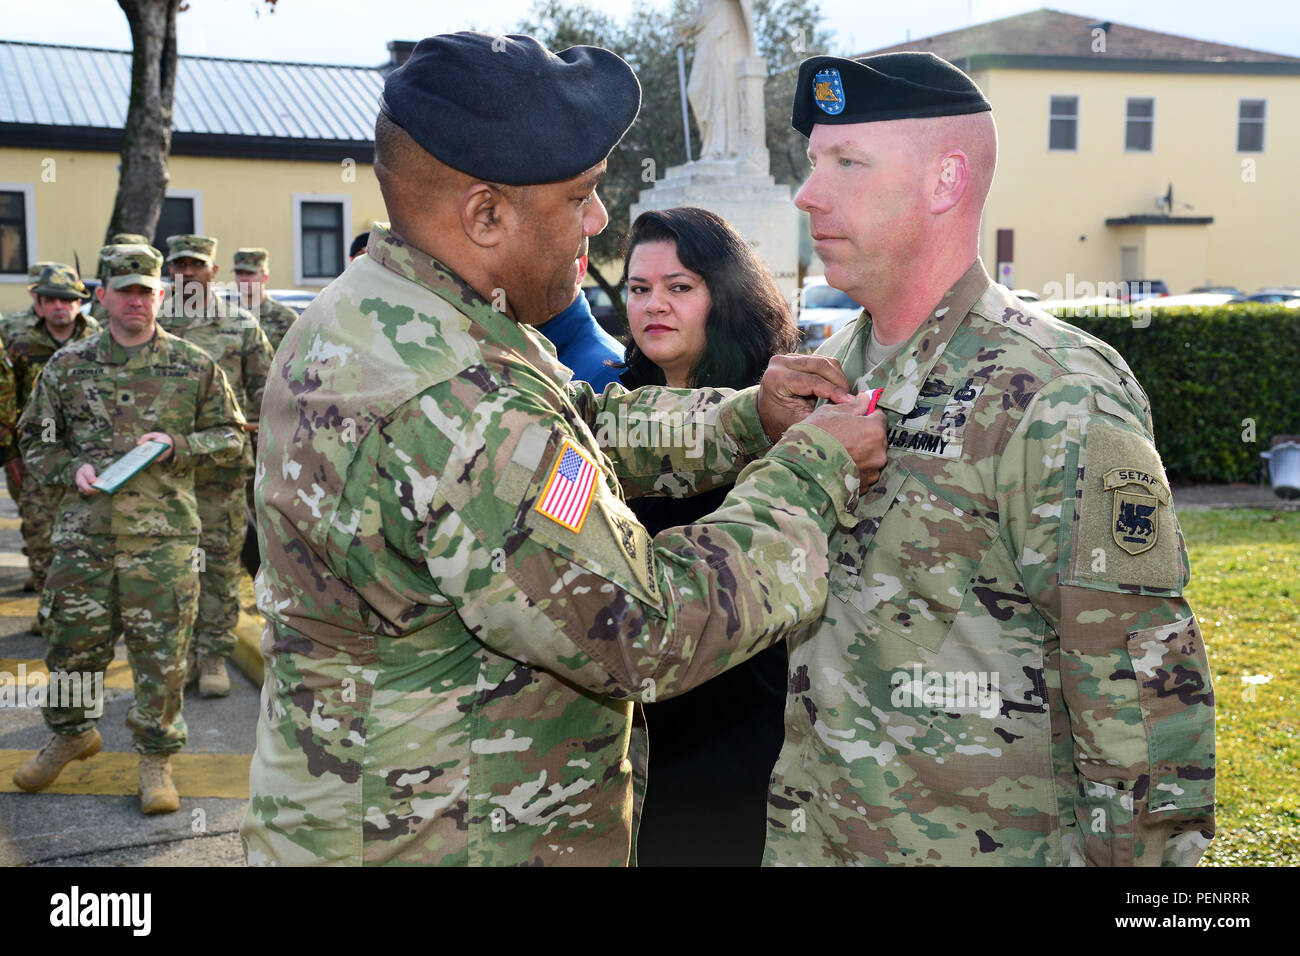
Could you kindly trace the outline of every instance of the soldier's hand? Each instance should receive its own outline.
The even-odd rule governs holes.
[[[886,462],[887,421],[884,411],[878,409],[869,415],[863,415],[870,402],[870,393],[866,392],[846,404],[826,404],[806,418],[806,424],[814,425],[828,432],[842,444],[854,460],[859,470],[860,490],[864,490],[877,480]]]
[[[93,487],[92,483],[98,478],[92,464],[84,464],[79,467],[74,476],[76,486],[79,492],[85,495],[91,495],[100,493],[100,489]]]
[[[246,432],[256,432],[259,427],[259,422],[250,422],[246,421],[239,424],[239,427]]]
[[[151,432],[144,435],[137,441],[137,445],[141,445],[148,441],[157,441],[167,445],[167,450],[158,457],[155,461],[162,462],[168,460],[171,456],[174,445],[174,441],[168,434],[160,432]]]
[[[757,402],[757,409],[763,428],[771,440],[776,441],[789,426],[804,419],[813,411],[818,399],[851,404],[854,398],[849,391],[849,383],[836,360],[823,356],[788,354],[773,356],[761,381]]]

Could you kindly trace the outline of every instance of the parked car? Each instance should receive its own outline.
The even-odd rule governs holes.
[[[1160,308],[1187,307],[1211,307],[1226,304],[1233,301],[1235,297],[1229,292],[1194,292],[1185,294],[1161,297],[1158,302],[1152,304]]]
[[[845,324],[856,319],[862,310],[861,306],[850,298],[847,294],[828,285],[823,276],[806,277],[801,291],[798,321],[801,342],[798,349],[804,352],[813,352]]]
[[[1119,283],[1118,299],[1122,302],[1128,302],[1153,297],[1169,296],[1169,290],[1166,283],[1162,280],[1124,280]]]
[[[1242,301],[1257,303],[1272,304],[1282,303],[1290,306],[1291,301],[1300,298],[1300,288],[1294,287],[1274,287],[1262,289],[1248,296],[1244,296]]]
[[[1190,289],[1188,294],[1216,294],[1225,293],[1235,297],[1244,297],[1244,293],[1239,288],[1232,286],[1203,286]]]
[[[616,337],[623,337],[626,333],[622,318],[607,292],[601,286],[584,286],[581,291],[587,299],[594,318],[607,332]],[[629,292],[626,285],[619,285],[618,290],[625,307]]]
[[[291,289],[283,290],[274,290],[266,290],[265,294],[282,303],[291,307],[300,314],[314,301],[319,293]]]

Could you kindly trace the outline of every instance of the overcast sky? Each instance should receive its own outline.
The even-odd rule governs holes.
[[[528,12],[532,0],[280,0],[273,13],[263,0],[188,0],[190,9],[178,18],[179,49],[184,54],[374,66],[387,59],[386,43],[393,39],[416,39],[437,33],[473,29],[496,33],[517,32],[518,21]],[[1051,9],[1140,27],[1300,57],[1300,5],[1294,0],[1100,0],[1056,0]],[[1043,0],[821,0],[821,8],[835,39],[831,54],[853,54],[1043,7]],[[0,19],[1,39],[129,49],[130,37],[124,14],[113,0],[49,0],[43,3],[5,1]],[[593,5],[620,18],[633,6],[633,0],[595,0]],[[666,0],[647,0],[660,7]]]

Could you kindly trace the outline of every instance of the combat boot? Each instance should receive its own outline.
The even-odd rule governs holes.
[[[221,657],[209,655],[203,655],[199,661],[199,686],[201,697],[217,697],[226,696],[230,690],[230,683],[225,664],[225,660]]]
[[[12,779],[17,786],[26,791],[39,791],[54,781],[65,766],[74,759],[86,759],[98,753],[102,746],[102,738],[97,729],[92,728],[74,736],[56,735],[42,750],[28,758],[14,773]]]
[[[141,796],[141,809],[144,814],[154,814],[174,812],[179,809],[179,796],[172,780],[170,761],[170,754],[145,754],[140,756],[139,769],[139,789]]]
[[[198,665],[198,658],[196,652],[191,651],[187,654],[186,665],[186,677],[185,686],[187,687],[198,681],[200,673]]]
[[[29,627],[29,632],[35,635],[42,635],[42,622],[39,612],[33,618],[30,626]]]
[[[21,588],[26,592],[35,592],[40,590],[40,586],[37,580],[35,573],[31,573]]]

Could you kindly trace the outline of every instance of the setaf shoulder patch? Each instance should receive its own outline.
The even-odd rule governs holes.
[[[1113,495],[1111,533],[1116,544],[1131,555],[1139,555],[1154,548],[1159,538],[1160,507],[1169,505],[1170,497],[1162,479],[1137,468],[1115,468],[1104,474],[1103,487]]]

